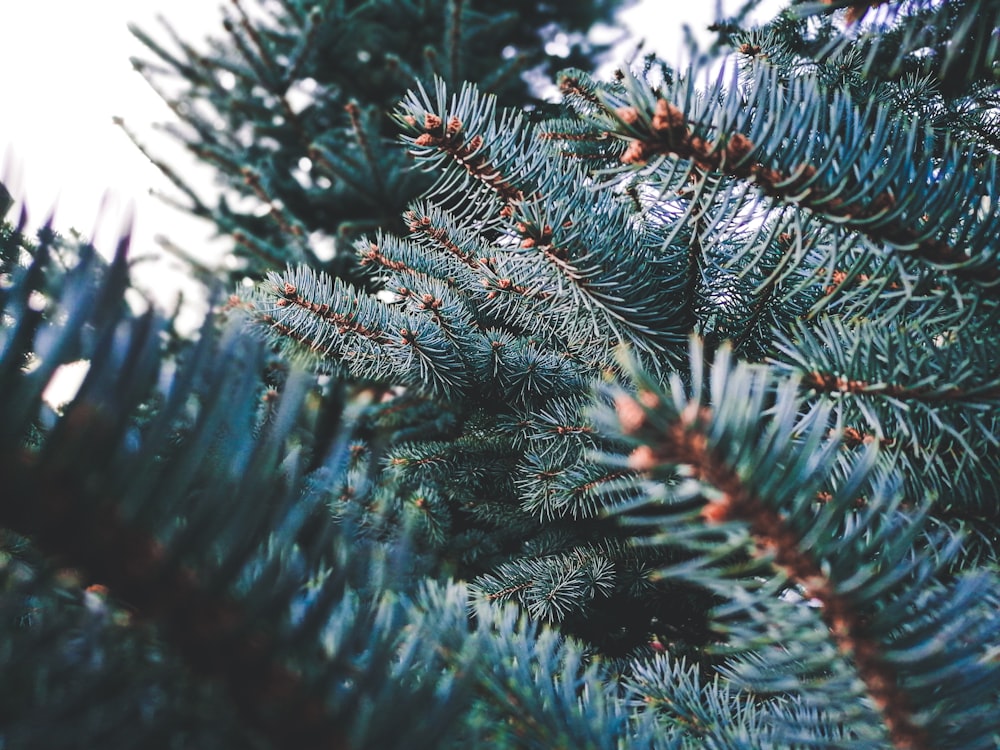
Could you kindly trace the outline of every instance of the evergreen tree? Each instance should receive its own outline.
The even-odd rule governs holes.
[[[224,317],[174,352],[162,343],[169,322],[124,307],[126,242],[107,268],[86,247],[50,287],[54,234],[28,244],[14,226],[6,230],[0,305],[0,448],[4,661],[0,737],[9,747],[101,745],[315,747],[988,748],[998,746],[998,462],[997,253],[996,47],[1000,42],[1000,6],[994,1],[797,4],[761,30],[718,25],[740,62],[707,84],[697,70],[678,73],[652,59],[603,83],[577,68],[559,74],[560,110],[534,119],[446,76],[416,87],[393,112],[407,154],[436,181],[403,211],[401,228],[379,218],[380,231],[355,241],[359,266],[345,275],[305,254],[222,307]],[[73,402],[48,415],[39,394],[61,363],[83,358],[91,369]],[[270,230],[281,248],[330,228],[301,215]]]
[[[152,60],[134,59],[133,64],[167,102],[180,121],[166,127],[197,159],[209,165],[226,191],[214,206],[177,169],[150,156],[181,192],[175,200],[183,209],[212,222],[234,245],[226,264],[231,279],[255,278],[290,261],[352,277],[350,239],[381,227],[402,227],[399,218],[406,205],[428,186],[428,177],[412,170],[403,152],[393,145],[397,135],[388,114],[413,82],[440,76],[454,85],[473,80],[509,105],[545,107],[531,95],[525,74],[548,82],[557,68],[569,64],[586,65],[605,48],[587,41],[586,32],[594,23],[611,20],[612,0],[533,2],[515,0],[502,4],[456,0],[279,1],[239,0],[224,8],[223,33],[197,44],[179,38],[166,21],[167,43],[137,27],[132,30],[156,57]],[[199,265],[215,265],[206,258],[193,258]],[[562,57],[547,52],[552,44]]]

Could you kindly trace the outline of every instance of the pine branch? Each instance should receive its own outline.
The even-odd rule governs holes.
[[[630,105],[618,107],[607,128],[629,144],[620,161],[640,168],[655,157],[667,155],[689,162],[692,174],[716,173],[754,184],[763,194],[809,208],[816,215],[900,251],[909,252],[965,281],[992,286],[1000,280],[990,261],[992,254],[984,239],[998,216],[993,211],[982,217],[971,216],[940,198],[946,191],[982,182],[996,167],[982,167],[996,160],[988,156],[951,148],[940,161],[928,166],[927,180],[908,177],[906,187],[896,177],[921,136],[918,123],[905,128],[891,121],[886,112],[869,104],[870,112],[856,112],[834,95],[829,108],[839,120],[831,124],[829,140],[818,140],[816,135],[797,143],[794,133],[795,121],[808,124],[825,103],[807,81],[796,79],[781,96],[770,95],[768,106],[755,110],[729,94],[716,109],[691,103],[684,105],[702,110],[688,112],[665,98],[633,93]],[[871,131],[848,146],[833,139],[834,129],[867,127],[872,122]],[[761,70],[753,84],[754,91],[766,92],[782,86],[770,71]],[[876,178],[858,181],[850,174],[871,171],[867,164],[878,165]],[[798,156],[807,150],[827,149],[814,164]],[[911,186],[937,183],[937,189],[918,192]],[[802,113],[782,105],[785,98],[804,108]],[[968,247],[951,243],[948,237],[961,237]],[[765,139],[755,143],[755,132]],[[891,154],[887,163],[882,163],[885,153]]]
[[[974,587],[985,583],[968,578],[945,588],[931,583],[937,563],[912,550],[911,543],[921,528],[920,518],[899,518],[892,490],[872,477],[877,451],[868,450],[826,503],[816,508],[817,467],[829,466],[837,441],[822,444],[829,424],[829,410],[815,408],[802,415],[794,381],[775,385],[764,370],[729,363],[726,349],[717,352],[710,377],[711,401],[700,393],[701,369],[694,366],[692,395],[686,395],[676,382],[673,394],[662,394],[642,376],[637,397],[619,394],[615,402],[621,431],[638,443],[625,463],[655,481],[669,480],[680,470],[686,482],[648,489],[649,502],[660,506],[661,535],[689,548],[692,558],[663,573],[700,581],[731,600],[717,613],[728,620],[729,646],[739,652],[772,640],[786,650],[788,642],[808,643],[809,610],[783,614],[792,633],[767,633],[779,615],[767,601],[789,585],[818,606],[826,633],[865,688],[896,748],[917,748],[978,746],[991,730],[932,719],[922,709],[923,700],[937,701],[944,686],[938,658],[915,656],[933,627],[955,628],[970,634],[953,656],[944,658],[952,677],[974,661],[981,672],[968,685],[1000,679],[1000,671],[982,661],[984,652],[1000,625],[961,609]],[[758,690],[787,683],[791,674],[809,675],[820,662],[829,665],[829,678],[800,684],[799,691],[830,691],[818,705],[833,708],[846,684],[824,654],[817,662],[796,648],[772,661],[754,659],[726,671],[735,679],[749,681]],[[861,518],[853,519],[856,494],[868,484],[870,493]],[[947,560],[959,546],[955,540],[945,549],[928,553]],[[913,617],[928,625],[900,632]],[[925,600],[919,592],[929,584],[931,593]],[[649,513],[636,521],[649,527]]]

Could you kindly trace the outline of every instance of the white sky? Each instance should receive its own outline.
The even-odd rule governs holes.
[[[0,116],[0,175],[20,198],[25,198],[35,224],[55,209],[56,228],[63,231],[72,227],[93,238],[99,249],[110,253],[129,203],[135,207],[132,257],[159,253],[154,237],[161,233],[192,253],[213,252],[207,240],[212,230],[149,196],[150,190],[171,191],[170,185],[111,121],[118,115],[160,154],[169,154],[168,163],[177,164],[177,151],[169,152],[170,141],[153,130],[152,124],[172,119],[171,114],[130,65],[130,55],[149,57],[125,26],[133,21],[148,31],[157,32],[156,16],[162,12],[186,39],[198,40],[221,32],[219,3],[208,0],[102,0],[98,4],[74,0],[7,0],[0,12],[3,40],[0,44],[0,70],[4,70]],[[702,0],[645,0],[622,14],[623,24],[671,63],[677,60],[683,22],[702,29],[714,19],[715,3]],[[139,280],[167,305],[184,279],[178,263],[171,261],[150,266]],[[727,9],[740,5],[736,0],[726,0]],[[770,10],[780,4],[772,0]]]

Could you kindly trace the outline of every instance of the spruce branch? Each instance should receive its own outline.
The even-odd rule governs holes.
[[[648,471],[662,464],[681,465],[690,470],[692,478],[706,483],[718,491],[718,495],[705,503],[700,513],[707,524],[723,524],[734,521],[746,524],[755,549],[754,554],[768,559],[778,568],[789,583],[800,587],[806,598],[816,602],[839,650],[852,660],[873,701],[881,711],[895,747],[917,750],[930,750],[927,731],[915,724],[908,696],[899,686],[895,671],[882,655],[883,647],[866,633],[865,617],[848,597],[838,593],[837,583],[824,573],[819,561],[803,548],[803,538],[780,513],[769,507],[747,487],[733,467],[712,454],[707,443],[713,414],[708,408],[686,408],[654,445],[637,449],[630,458],[630,467],[639,471]],[[649,428],[637,401],[620,400],[617,407],[633,434]],[[646,401],[653,396],[646,391]]]
[[[455,115],[448,117],[447,122],[434,113],[426,112],[419,128],[420,134],[411,140],[414,147],[440,150],[463,168],[469,175],[494,191],[502,203],[501,216],[510,216],[513,210],[513,204],[524,198],[523,192],[511,184],[500,165],[492,163],[486,153],[480,153],[485,141],[481,134],[468,136],[465,124]],[[417,118],[406,114],[404,122],[413,128],[417,129]],[[421,155],[421,151],[414,151],[415,155]]]
[[[162,662],[199,684],[223,686],[242,724],[276,747],[385,747],[401,741],[398,728],[374,722],[356,707],[376,693],[397,708],[412,698],[415,711],[404,741],[431,748],[440,739],[458,699],[466,634],[465,600],[452,591],[445,610],[425,611],[420,597],[395,592],[389,577],[407,554],[402,547],[390,555],[350,539],[350,556],[320,510],[324,495],[302,482],[317,398],[314,379],[299,372],[285,378],[283,388],[262,388],[263,352],[231,328],[222,336],[209,320],[176,369],[164,359],[164,323],[153,313],[134,316],[121,298],[128,281],[124,239],[115,260],[106,267],[90,248],[56,285],[47,250],[0,292],[0,314],[11,323],[0,332],[0,406],[5,416],[0,433],[0,466],[6,485],[0,500],[0,526],[26,538],[44,571],[63,568],[113,601],[106,609],[127,608],[129,627],[148,627],[158,640],[145,654],[127,654],[128,644],[90,666],[65,673],[76,645],[61,638],[46,644],[30,635],[15,642],[37,644],[39,685],[69,680],[69,687],[23,700],[28,722],[36,721],[46,699],[57,716],[80,710],[65,703],[81,698],[80,686],[111,687],[124,679],[101,671],[125,662],[131,670]],[[26,431],[46,413],[40,395],[59,365],[83,357],[90,366],[77,394],[36,439],[26,441]],[[318,474],[339,478],[349,446],[341,402],[334,398],[325,416],[335,422]],[[128,696],[119,688],[88,696],[87,710],[115,713],[149,697]],[[359,570],[350,559],[371,567],[359,580],[381,584],[367,597],[347,588]],[[450,628],[458,635],[457,652],[435,647],[426,636]],[[141,705],[140,731],[163,720],[159,702]],[[73,743],[100,730],[101,722],[73,726]],[[8,533],[0,559],[0,581],[8,583]],[[5,586],[0,606],[5,616],[17,609]],[[42,292],[49,297],[44,316],[31,309]],[[23,368],[26,352],[39,360],[34,371]],[[128,725],[122,729],[133,744],[137,733]],[[349,403],[347,421],[362,404]],[[101,738],[116,742],[122,739],[113,732]]]
[[[447,227],[437,226],[430,215],[418,215],[416,211],[410,210],[403,214],[404,221],[412,235],[426,237],[434,244],[456,258],[471,269],[478,269],[479,261],[471,251],[464,250],[451,240]]]
[[[676,381],[671,395],[662,393],[643,375],[635,396],[620,391],[614,401],[620,433],[637,445],[628,457],[613,461],[667,485],[647,489],[649,499],[634,506],[660,505],[660,532],[653,541],[681,544],[693,557],[663,573],[700,581],[731,601],[718,610],[728,623],[729,646],[739,652],[772,640],[778,644],[807,641],[808,610],[800,610],[788,623],[797,636],[768,633],[777,612],[765,602],[790,585],[817,606],[828,638],[863,685],[894,746],[902,748],[960,747],[957,736],[984,737],[979,728],[929,720],[921,705],[943,688],[937,659],[916,657],[921,639],[933,636],[921,626],[906,630],[910,617],[977,634],[967,645],[981,672],[975,679],[1000,680],[998,670],[982,661],[983,650],[1000,626],[960,609],[976,583],[967,579],[949,587],[931,583],[937,567],[959,549],[957,539],[924,557],[910,546],[922,527],[922,512],[900,517],[899,494],[872,473],[877,464],[877,444],[871,445],[823,504],[815,505],[816,490],[824,478],[813,474],[837,449],[838,441],[823,443],[831,420],[828,407],[801,412],[797,382],[774,383],[765,369],[730,363],[727,349],[719,349],[712,364],[709,393],[701,393],[702,371],[696,365],[690,396]],[[732,678],[758,686],[786,684],[789,673],[809,674],[814,668],[805,653],[796,649],[768,665],[756,658],[725,670]],[[844,688],[832,667],[823,706],[841,700],[833,694]],[[801,684],[798,691],[824,690],[823,680]],[[648,512],[630,522],[648,527],[655,516]],[[859,507],[855,499],[866,485],[867,502]],[[920,592],[927,584],[934,593],[922,600]]]
[[[860,123],[874,121],[873,132],[850,146],[837,142],[831,132],[827,153],[820,151],[822,141],[813,136],[808,144],[794,144],[793,110],[781,107],[783,97],[775,97],[771,106],[751,113],[730,93],[715,110],[703,104],[677,104],[665,98],[634,93],[628,105],[616,107],[614,116],[603,120],[609,131],[629,144],[620,161],[639,169],[657,157],[658,166],[666,155],[689,163],[692,175],[719,174],[754,185],[765,195],[808,208],[817,216],[892,248],[910,254],[963,280],[992,287],[1000,280],[984,238],[998,218],[995,210],[978,217],[946,204],[941,197],[952,187],[979,182],[996,167],[983,168],[983,161],[994,162],[994,158],[968,150],[949,149],[939,162],[927,166],[927,179],[909,177],[905,186],[899,180],[903,154],[913,153],[920,139],[920,123],[901,125],[870,103],[868,113],[857,112],[834,94],[830,109],[837,114],[842,128],[858,128]],[[788,86],[788,98],[806,109],[798,118],[815,117],[821,103],[820,92],[798,79]],[[759,70],[753,85],[756,90],[782,86],[771,71]],[[861,163],[877,166],[877,177],[859,180],[848,171]],[[913,185],[939,183],[935,191],[914,189]],[[818,151],[816,161],[808,161],[808,153]],[[765,140],[754,141],[755,133]]]

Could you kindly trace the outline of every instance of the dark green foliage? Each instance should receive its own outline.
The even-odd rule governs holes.
[[[876,443],[847,459],[840,479],[839,441],[827,437],[833,405],[821,403],[803,411],[798,378],[785,378],[765,366],[731,365],[729,351],[718,351],[705,392],[698,384],[688,393],[677,385],[665,394],[649,379],[640,380],[639,401],[619,391],[617,419],[639,448],[627,464],[646,470],[648,502],[661,511],[655,522],[646,512],[638,523],[657,528],[651,542],[681,541],[692,556],[662,574],[700,583],[728,600],[715,611],[727,638],[729,661],[721,671],[736,683],[758,694],[803,694],[824,720],[849,726],[859,746],[879,746],[888,740],[902,747],[987,747],[998,728],[992,703],[966,703],[962,696],[971,688],[995,696],[1000,674],[988,656],[1000,630],[995,614],[1000,583],[993,570],[966,571],[954,577],[942,574],[962,544],[960,538],[942,534],[924,535],[929,499],[907,509],[900,481],[881,470]],[[929,646],[944,632],[962,633],[961,642],[946,650]],[[783,727],[789,737],[807,736],[811,726]],[[690,476],[678,482],[676,469],[688,465]],[[944,701],[952,706],[945,715],[933,710]],[[879,711],[864,707],[866,695],[874,700]],[[820,505],[815,498],[832,487]]]
[[[91,255],[53,272],[48,239],[8,241],[0,339],[1,612],[12,625],[5,664],[37,688],[29,697],[2,692],[0,740],[15,747],[92,741],[113,747],[166,733],[173,746],[596,748],[993,748],[1000,736],[998,497],[1000,482],[997,153],[987,128],[996,87],[989,65],[992,2],[797,5],[763,30],[720,26],[741,56],[714,84],[653,61],[603,84],[576,67],[559,75],[563,103],[532,119],[439,68],[392,111],[407,155],[429,181],[398,222],[353,243],[365,283],[317,263],[307,211],[269,225],[276,266],[253,291],[235,295],[190,343],[168,339],[166,322],[123,306],[124,259],[101,269]],[[274,69],[254,63],[252,28],[310,49],[309,16],[281,2],[272,23],[234,19],[233,45],[246,41],[234,91],[270,91]],[[88,378],[70,405],[48,412],[38,397],[61,362],[88,359]],[[195,85],[216,68],[174,66]],[[251,114],[259,133],[275,124],[267,107]],[[66,717],[69,736],[41,716]],[[346,181],[325,197],[358,194]],[[249,192],[266,184],[250,171]]]
[[[411,155],[440,178],[405,215],[410,238],[383,236],[357,244],[360,260],[375,268],[383,291],[375,296],[319,279],[304,267],[273,275],[246,304],[276,346],[307,363],[406,389],[399,410],[418,400],[456,411],[452,433],[425,441],[381,424],[387,467],[368,501],[384,508],[418,488],[436,528],[451,530],[431,543],[481,599],[514,602],[613,655],[663,637],[678,654],[708,639],[698,616],[717,600],[687,594],[694,582],[727,601],[714,610],[725,626],[723,672],[756,692],[799,693],[813,712],[773,735],[778,743],[839,734],[859,743],[963,747],[988,743],[995,671],[983,661],[995,640],[991,594],[983,594],[983,609],[956,616],[971,591],[995,588],[992,575],[966,572],[969,563],[995,560],[998,364],[989,342],[996,323],[997,213],[995,153],[982,139],[942,138],[936,110],[913,112],[826,73],[864,49],[890,48],[927,17],[922,7],[915,16],[893,15],[891,31],[871,26],[857,45],[832,44],[810,69],[804,52],[771,57],[746,48],[741,76],[700,91],[694,79],[656,66],[607,86],[576,70],[560,76],[567,107],[560,117],[532,126],[471,89],[412,94],[396,113]],[[688,449],[651,460],[641,444],[629,460],[593,460],[626,452],[620,440],[592,420],[581,384],[619,376],[615,348],[628,347],[652,380],[672,382],[681,426],[700,402],[702,354],[687,360],[684,341],[690,331],[704,338],[713,386],[702,461],[725,467],[714,477]],[[942,695],[942,679],[961,691],[966,674],[984,699],[953,722],[920,707]],[[914,658],[932,631],[970,628],[969,652],[952,663]],[[712,497],[746,493],[755,512],[773,497],[789,504],[740,516],[733,537],[714,527]],[[604,518],[626,509],[653,545],[632,549]],[[734,375],[736,391],[722,393],[729,354],[714,354],[727,340],[739,355],[767,366]],[[784,589],[812,595],[820,584],[831,592],[816,610],[774,600]],[[850,685],[879,708],[865,714],[835,706]],[[696,551],[738,578],[738,594],[700,566]],[[779,576],[772,578],[753,544],[776,549]],[[765,654],[761,632],[787,622],[773,635],[787,654]],[[866,579],[882,597],[874,613],[856,588]],[[677,508],[676,524],[653,513],[648,497]],[[660,485],[635,482],[662,462]],[[941,536],[967,530],[975,535],[942,547]],[[690,615],[680,628],[666,616],[679,606]],[[909,634],[908,618],[922,618],[928,623]],[[773,39],[785,21],[753,38]],[[685,409],[682,383],[697,394]],[[958,22],[982,9],[969,4]],[[476,557],[462,554],[476,538]],[[673,429],[665,416],[655,430]]]
[[[587,64],[600,50],[586,41],[586,31],[599,20],[609,21],[615,3],[599,0],[539,3],[517,0],[499,5],[469,0],[326,0],[322,2],[242,0],[225,9],[224,33],[198,45],[178,38],[167,25],[170,45],[138,29],[133,30],[158,60],[133,62],[183,121],[168,128],[198,159],[212,166],[226,191],[217,206],[208,205],[170,165],[161,165],[182,192],[184,208],[211,221],[235,242],[230,278],[260,278],[267,270],[291,262],[361,280],[349,251],[351,238],[381,227],[402,230],[399,217],[406,205],[428,186],[424,176],[410,170],[404,152],[389,145],[396,132],[386,116],[416,79],[430,83],[435,74],[455,85],[474,80],[512,106],[541,105],[530,92],[525,73],[546,80],[563,64]],[[556,40],[568,56],[555,57],[544,49]]]
[[[592,464],[587,451],[609,448],[580,410],[589,401],[588,384],[599,372],[614,373],[613,347],[629,343],[651,368],[664,372],[679,364],[691,318],[683,308],[670,318],[663,313],[685,292],[687,252],[664,244],[661,230],[636,223],[630,200],[610,192],[586,195],[588,210],[579,211],[583,169],[564,169],[518,114],[495,116],[492,103],[467,88],[449,104],[442,83],[434,100],[412,96],[397,115],[411,130],[414,156],[444,170],[427,203],[415,204],[406,215],[410,238],[381,235],[376,243],[358,243],[360,261],[373,268],[392,302],[300,268],[273,277],[245,307],[273,330],[270,339],[290,357],[360,379],[406,387],[387,413],[393,416],[424,403],[411,419],[437,419],[444,410],[453,415],[445,435],[431,425],[416,434],[373,415],[375,430],[388,436],[383,472],[366,497],[353,493],[349,502],[395,507],[405,517],[419,509],[429,542],[463,579],[489,570],[473,587],[484,599],[520,601],[539,619],[558,621],[601,647],[621,653],[646,642],[655,628],[678,626],[669,615],[688,594],[646,581],[655,564],[614,540],[618,533],[599,518],[604,510],[623,499],[614,484],[622,477]],[[694,616],[679,637],[698,640],[704,637]],[[446,208],[455,195],[468,196],[460,214]]]
[[[1,499],[0,608],[5,679],[0,694],[0,734],[6,747],[314,747],[333,748],[548,747],[555,741],[616,748],[644,738],[658,747],[680,747],[714,729],[691,731],[682,720],[660,734],[661,713],[639,711],[614,688],[616,673],[588,661],[579,645],[523,621],[513,608],[478,607],[470,627],[468,595],[461,586],[417,580],[405,544],[374,545],[325,523],[309,544],[296,544],[331,478],[340,476],[350,461],[349,427],[365,403],[361,393],[338,400],[341,428],[317,471],[303,475],[317,398],[314,380],[296,372],[288,378],[276,408],[259,380],[262,351],[241,336],[216,330],[209,321],[175,364],[162,357],[165,322],[150,313],[133,315],[119,302],[125,281],[123,241],[120,254],[106,270],[86,246],[32,334],[19,336],[48,268],[44,251],[1,294],[5,426],[0,451],[5,491]],[[38,390],[71,354],[90,360],[87,378],[36,445],[25,445],[15,414],[20,409],[22,426],[43,409]],[[656,659],[635,676],[637,686],[654,669],[670,677],[694,707],[700,693],[696,675]],[[714,684],[709,692],[725,705],[752,705]],[[152,400],[158,405],[152,420],[135,419],[136,410]],[[41,363],[29,373],[21,364],[29,353]]]
[[[2,364],[4,416],[0,458],[5,487],[0,518],[7,531],[3,550],[4,620],[24,623],[5,637],[8,670],[34,684],[5,700],[4,742],[9,745],[58,747],[127,740],[166,746],[273,741],[278,745],[330,747],[350,733],[378,747],[394,740],[357,710],[352,692],[323,699],[320,686],[349,671],[360,686],[368,669],[387,669],[400,642],[390,629],[371,641],[371,623],[407,609],[385,592],[361,599],[350,593],[351,577],[367,583],[369,574],[352,574],[346,551],[327,527],[307,549],[293,543],[317,496],[303,490],[301,471],[308,432],[297,427],[311,382],[299,374],[289,378],[274,416],[261,422],[260,350],[232,332],[220,337],[208,323],[177,369],[162,360],[164,324],[151,314],[132,316],[122,304],[126,239],[119,256],[104,273],[91,248],[83,247],[80,263],[68,271],[58,296],[48,297],[46,317],[33,312],[49,266],[44,241],[31,266],[19,272],[0,300],[5,323]],[[59,365],[79,358],[90,360],[89,370],[76,396],[61,410],[38,445],[23,445],[26,432],[46,409],[39,396]],[[407,648],[398,674],[372,677],[377,683],[398,684],[421,652]],[[341,436],[323,463],[332,471],[342,464],[347,441]],[[150,400],[158,404],[152,421],[136,421],[131,415]],[[443,699],[449,689],[431,682],[426,687]],[[210,680],[185,699],[191,680]],[[435,713],[420,721],[435,736]],[[143,621],[157,625],[152,631],[134,627]],[[355,716],[353,729],[336,716]],[[83,724],[71,717],[86,706]],[[188,425],[188,438],[177,436],[180,425]],[[220,706],[218,715],[197,702]],[[30,351],[33,370],[21,365]],[[111,589],[111,602],[98,592]]]
[[[762,60],[769,60],[789,72],[808,71],[862,103],[872,100],[885,102],[904,114],[925,120],[942,145],[955,140],[968,141],[995,151],[1000,147],[1000,133],[996,113],[1000,50],[1000,5],[994,0],[893,0],[871,10],[868,3],[837,2],[825,5],[799,1],[763,30],[723,29],[728,42]],[[831,14],[829,6],[856,6],[845,13]],[[844,23],[853,38],[851,45],[843,45]]]

